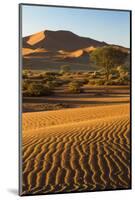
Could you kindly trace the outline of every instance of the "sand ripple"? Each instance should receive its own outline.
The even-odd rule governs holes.
[[[46,112],[28,113],[23,114],[23,194],[27,194],[31,193],[35,194],[46,193],[55,193],[75,191],[86,191],[110,189],[123,188],[130,188],[130,129],[129,108],[129,104],[123,105],[101,106],[93,108],[80,108]]]

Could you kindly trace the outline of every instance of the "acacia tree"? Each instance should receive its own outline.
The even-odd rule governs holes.
[[[93,51],[90,55],[90,60],[94,62],[97,66],[100,66],[104,68],[105,72],[106,79],[107,81],[109,80],[109,76],[112,68],[125,63],[125,59],[127,58],[128,54],[128,53],[123,51],[119,48],[118,48],[111,46],[105,46],[103,47],[97,48],[97,49]]]

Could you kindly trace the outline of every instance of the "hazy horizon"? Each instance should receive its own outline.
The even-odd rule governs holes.
[[[118,45],[130,48],[130,12],[126,11],[99,10],[93,9],[85,9],[73,8],[57,7],[39,6],[23,5],[22,8],[22,36],[24,37],[39,32],[46,30],[56,31],[63,30],[70,31],[80,36],[84,37],[88,37],[99,41],[103,41],[107,43],[112,44]]]

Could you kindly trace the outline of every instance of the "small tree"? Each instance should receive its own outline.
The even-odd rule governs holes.
[[[105,72],[106,79],[107,81],[109,80],[109,76],[112,68],[125,63],[125,59],[127,58],[128,54],[128,53],[122,51],[121,49],[110,46],[106,46],[104,47],[98,48],[91,53],[90,57],[91,61],[92,61],[98,66],[100,66],[104,68]]]

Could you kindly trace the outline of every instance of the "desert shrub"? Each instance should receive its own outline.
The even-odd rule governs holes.
[[[91,85],[95,85],[96,81],[94,80],[90,80],[88,84]]]
[[[57,81],[47,81],[45,85],[51,89],[54,89],[57,85],[58,87]]]
[[[77,81],[71,81],[75,83],[76,83],[80,86],[82,86],[86,84],[88,84],[89,80],[90,79],[84,78],[86,79],[75,80]]]
[[[37,79],[44,79],[48,81],[55,80],[57,75],[58,74],[60,73],[55,72],[57,73],[53,72],[39,72],[35,74],[32,78]]]
[[[79,86],[79,87],[83,86],[86,82],[85,79],[81,79],[83,80],[75,80],[70,82],[72,83]]]
[[[35,75],[30,78],[33,80],[38,79],[42,79],[38,76],[40,75]]]
[[[31,96],[27,90],[23,91],[23,97],[27,97]]]
[[[130,83],[128,79],[126,78],[120,78],[116,80],[118,86],[119,85],[128,85]]]
[[[71,81],[70,80],[56,79],[58,80],[49,81],[44,79],[42,82],[42,83],[52,85],[54,87],[63,86],[61,85],[67,84]]]
[[[44,74],[44,72],[39,73],[41,72],[34,72],[30,74],[29,73],[29,78],[34,79],[43,79],[44,77],[45,72]]]
[[[84,73],[80,71],[79,71],[75,73],[78,75],[82,75]]]
[[[61,82],[59,80],[55,80],[51,82],[54,88],[60,86],[61,86]]]
[[[61,86],[67,83],[69,83],[69,79],[68,81],[66,80],[57,79],[57,80],[52,81],[55,87]]]
[[[111,79],[107,81],[103,79],[95,80],[91,80],[89,81],[89,85],[94,85],[98,86],[103,85],[128,85],[129,84],[129,80],[126,79],[128,78],[118,78],[114,80],[112,79]]]
[[[98,85],[96,86],[104,85],[105,84],[105,80],[103,79],[100,79],[96,80],[90,80],[89,83],[91,85]]]
[[[101,79],[97,80],[95,82],[96,85],[104,85],[105,84],[105,80]]]
[[[70,82],[68,85],[68,86],[65,92],[70,93],[81,93],[82,91],[82,90],[79,83],[75,82]]]
[[[52,71],[48,71],[43,74],[46,76],[59,76],[59,72],[53,72],[55,71],[50,72]]]
[[[88,78],[83,78],[85,79],[79,80],[77,81],[81,84],[79,85],[83,85],[88,84],[89,80]]]
[[[22,78],[25,79],[29,77],[29,70],[23,70],[22,73]]]
[[[117,85],[116,81],[110,80],[106,81],[105,81],[104,85]]]
[[[43,79],[44,82],[56,80],[56,77],[52,75],[46,75]]]
[[[93,74],[93,72],[91,71],[89,71],[88,74],[89,75]]]
[[[83,76],[88,77],[89,77],[89,76],[88,72],[83,72]]]
[[[22,85],[22,90],[24,91],[28,89],[29,85],[29,81],[27,80],[23,80]]]
[[[105,85],[128,85],[129,83],[129,81],[119,78],[114,80],[109,80],[105,82]]]
[[[66,76],[71,77],[72,76],[71,73],[67,72],[63,73],[63,76]],[[73,74],[73,73],[72,72],[72,74]]]
[[[68,76],[68,78],[72,77],[73,74],[66,72],[65,73],[61,73],[61,75],[63,78],[67,78]]]
[[[31,78],[36,79],[43,79],[44,77],[44,75],[42,74],[37,74]]]
[[[32,83],[30,84],[29,85],[29,86],[27,90],[28,96],[41,96],[48,95],[52,93],[52,87],[51,89],[48,85],[44,85],[40,83]]]
[[[61,79],[62,83],[62,85],[68,84],[72,81],[69,79]]]

